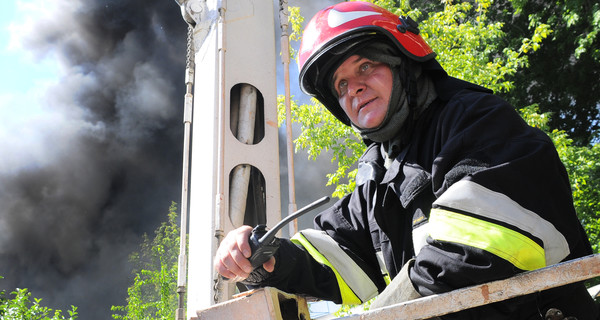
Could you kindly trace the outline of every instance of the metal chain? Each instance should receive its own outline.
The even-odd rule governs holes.
[[[194,56],[193,51],[194,53],[193,42],[193,34],[194,28],[192,25],[188,24],[187,40],[186,57],[186,68],[188,69],[193,67],[194,61]]]
[[[223,282],[221,278],[221,275],[217,273],[215,273],[214,276],[214,282],[213,289],[214,293],[213,298],[213,302],[216,304],[220,302],[221,294],[221,288],[223,284]]]

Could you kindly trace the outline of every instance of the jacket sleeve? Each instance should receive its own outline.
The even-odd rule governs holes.
[[[543,132],[527,125],[510,105],[494,95],[464,92],[458,94],[444,109],[437,125],[436,137],[439,150],[432,167],[432,187],[437,200],[433,203],[428,222],[426,245],[420,250],[409,276],[415,287],[423,295],[437,294],[476,284],[509,277],[520,272],[537,269],[591,253],[587,239],[574,211],[568,177],[552,142]],[[494,312],[485,314],[487,319],[511,315],[519,304],[514,302],[495,306]],[[526,297],[519,303],[529,303]]]
[[[270,285],[286,291],[303,294],[344,304],[361,304],[376,296],[386,285],[370,236],[368,218],[366,213],[370,202],[365,199],[371,199],[376,183],[371,181],[360,185],[350,194],[335,203],[332,207],[315,217],[315,229],[301,230],[289,242],[285,239],[276,259],[276,268],[272,275],[260,285]]]

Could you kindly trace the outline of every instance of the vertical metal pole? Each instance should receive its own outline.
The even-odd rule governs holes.
[[[182,193],[180,215],[181,213],[180,232],[180,253],[178,259],[178,276],[177,283],[178,287],[177,291],[178,295],[178,307],[176,311],[176,320],[183,320],[185,312],[185,304],[184,302],[186,289],[187,271],[187,228],[188,206],[189,192],[188,194],[189,180],[189,170],[191,127],[193,108],[193,91],[194,73],[193,50],[193,26],[188,25],[187,46],[186,73],[185,77],[186,89],[186,93],[184,99],[184,117],[183,121],[184,125],[183,159],[182,178]]]
[[[226,55],[225,40],[225,24],[226,0],[219,0],[217,6],[219,14],[217,20],[217,44],[218,56],[217,60],[219,64],[218,69],[219,88],[218,107],[219,113],[218,138],[217,182],[217,192],[215,201],[216,205],[214,216],[215,218],[215,224],[213,230],[215,230],[215,235],[217,246],[224,236],[224,222],[222,221],[224,209],[225,183],[224,178],[225,174],[224,161],[225,154],[224,142],[225,128],[226,124],[225,120],[226,100],[225,77],[225,59]],[[213,291],[213,303],[218,303],[222,299],[221,295],[224,284],[219,275],[215,273],[213,278],[214,284]]]
[[[288,214],[291,214],[297,210],[297,206],[295,202],[295,186],[294,163],[293,156],[294,150],[293,145],[291,112],[290,89],[290,83],[289,66],[290,62],[289,41],[289,36],[288,32],[289,20],[288,4],[287,0],[280,0],[279,16],[282,31],[281,38],[281,53],[284,72],[285,95],[286,115],[287,160],[288,168],[288,191],[289,197]],[[289,232],[290,236],[294,235],[298,230],[297,220],[293,220],[295,221],[289,225]]]

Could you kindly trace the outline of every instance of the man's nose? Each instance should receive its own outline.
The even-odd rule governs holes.
[[[366,89],[366,85],[363,79],[359,78],[355,78],[348,81],[348,91],[350,95],[355,96],[360,94]]]

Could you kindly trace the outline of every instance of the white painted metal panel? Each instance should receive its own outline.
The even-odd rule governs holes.
[[[208,12],[203,16],[214,19],[211,23],[197,24],[195,32],[196,64],[195,77],[192,151],[190,189],[189,246],[187,310],[188,318],[195,316],[195,311],[206,308],[215,302],[229,299],[234,292],[233,285],[223,285],[222,280],[215,286],[216,277],[212,267],[214,254],[219,238],[234,228],[228,213],[229,185],[229,174],[238,164],[249,164],[260,170],[265,180],[267,225],[274,226],[281,218],[276,91],[276,62],[274,12],[273,0],[230,0],[226,2],[225,14],[222,25],[218,20],[218,2],[213,0],[206,3]],[[247,83],[257,88],[264,100],[264,137],[258,144],[248,145],[238,141],[230,129],[230,89],[241,83]]]

